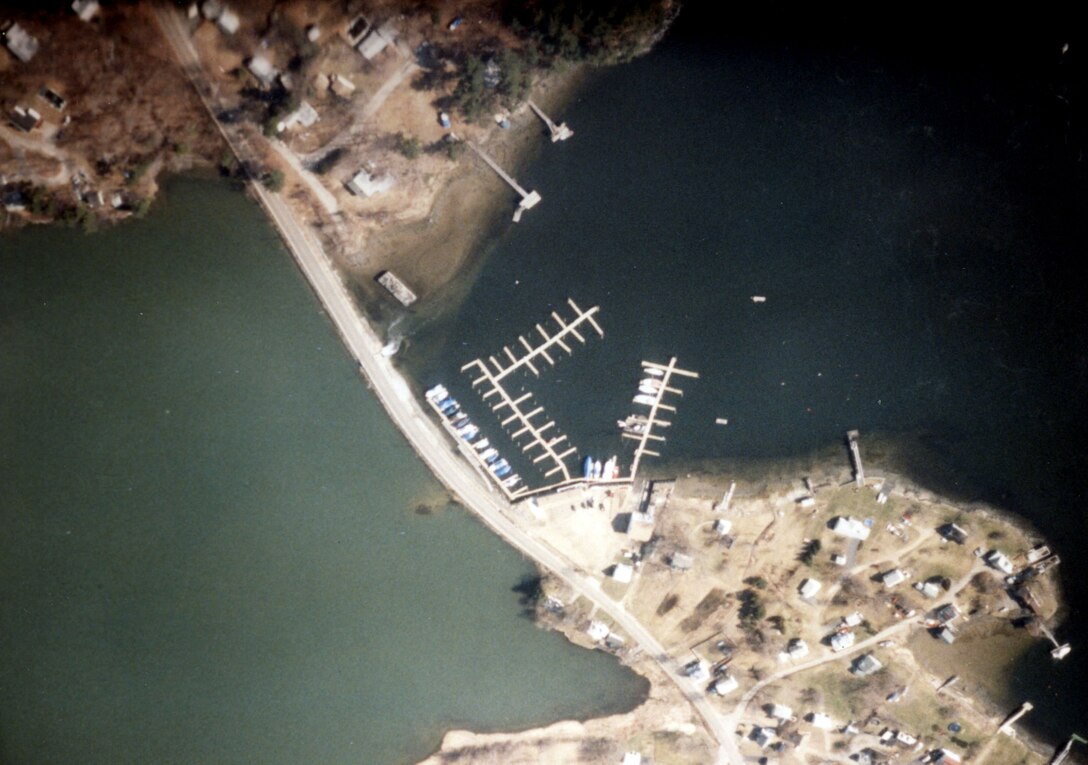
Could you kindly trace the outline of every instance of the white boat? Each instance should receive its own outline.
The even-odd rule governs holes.
[[[448,391],[443,385],[439,384],[426,391],[425,395],[427,399],[433,402],[437,402],[445,399],[448,395]]]
[[[766,302],[766,296],[755,295],[751,297],[752,302],[757,303],[761,303]]]
[[[640,393],[652,396],[656,396],[659,392],[661,388],[648,385],[640,384],[638,390],[639,388]]]
[[[593,473],[592,477],[595,479],[600,479],[602,472],[602,464],[600,460],[596,460],[593,467]]]
[[[645,373],[650,375],[654,377],[664,377],[664,372],[662,369],[651,367],[645,368]]]
[[[396,354],[399,350],[401,346],[401,339],[397,339],[389,342],[382,347],[380,353],[382,356],[387,358]]]
[[[654,396],[643,394],[638,394],[633,399],[633,403],[646,405],[649,406],[654,406],[657,400]]]
[[[481,452],[485,450],[490,447],[489,439],[484,438],[474,444],[474,448],[478,451]]]
[[[606,480],[614,478],[616,463],[616,458],[614,455],[604,463],[602,474],[602,478]]]
[[[658,391],[663,385],[663,380],[653,377],[643,379],[639,382],[640,387],[645,385],[653,388]]]

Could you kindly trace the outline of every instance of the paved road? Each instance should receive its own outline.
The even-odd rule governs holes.
[[[345,345],[357,362],[389,415],[427,465],[461,502],[502,538],[610,616],[630,640],[654,659],[687,697],[719,743],[717,762],[741,765],[743,761],[725,717],[715,708],[702,689],[681,674],[678,664],[636,618],[600,590],[599,581],[578,571],[570,561],[536,539],[512,521],[509,505],[464,461],[438,425],[425,414],[421,405],[389,360],[380,355],[381,343],[357,309],[341,277],[314,236],[300,224],[280,197],[256,183],[250,186],[279,231],[337,329]],[[180,17],[165,7],[156,7],[159,23],[214,119],[216,111],[207,98],[214,90],[203,73]],[[220,130],[242,161],[255,156],[239,136],[219,125]]]

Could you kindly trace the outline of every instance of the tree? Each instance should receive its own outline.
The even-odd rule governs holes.
[[[271,192],[278,193],[283,189],[285,181],[284,173],[280,169],[275,169],[265,174],[262,178],[262,182]]]
[[[398,133],[396,139],[396,150],[405,157],[410,160],[414,160],[420,155],[421,147],[420,140],[415,136],[407,136],[402,133]]]

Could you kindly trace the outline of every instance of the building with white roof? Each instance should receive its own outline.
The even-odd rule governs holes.
[[[85,22],[90,22],[93,18],[100,10],[100,6],[97,0],[74,0],[71,7],[81,20]]]
[[[1010,575],[1013,573],[1013,566],[1009,558],[999,551],[995,549],[987,553],[984,559],[986,563],[995,569]]]
[[[607,625],[599,621],[591,621],[587,631],[588,636],[594,641],[597,642],[604,640],[608,635],[610,631]]]
[[[729,675],[725,675],[717,680],[711,687],[711,692],[719,696],[723,696],[737,689],[739,684],[735,677]]]
[[[394,179],[388,174],[376,177],[365,170],[361,170],[347,182],[347,188],[358,196],[366,198],[385,192],[394,185]]]
[[[870,534],[870,529],[861,521],[852,517],[840,517],[834,519],[831,527],[833,532],[842,536],[853,539],[864,540],[868,538]]]
[[[629,583],[632,581],[634,569],[631,565],[625,563],[615,564],[613,571],[612,578],[621,583]]]
[[[801,597],[807,599],[812,597],[819,592],[822,587],[822,583],[814,579],[807,578],[802,581],[799,590]]]
[[[822,730],[832,730],[835,726],[831,718],[826,714],[817,712],[813,712],[806,717],[807,721],[814,726]]]
[[[11,23],[2,33],[5,45],[11,53],[23,63],[27,63],[37,54],[39,47],[39,41],[17,23]]]
[[[796,659],[804,658],[809,655],[809,647],[805,641],[799,638],[792,639],[787,647],[787,652],[791,658]]]
[[[906,574],[900,569],[894,569],[887,572],[882,576],[882,582],[886,588],[892,588],[906,580]]]
[[[833,635],[830,640],[830,646],[834,652],[844,650],[854,645],[856,639],[855,634],[851,631],[842,631]]]

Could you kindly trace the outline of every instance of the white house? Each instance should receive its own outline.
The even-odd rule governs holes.
[[[883,664],[872,655],[867,653],[863,655],[854,661],[850,671],[854,674],[861,677],[867,676],[873,674],[883,668]]]
[[[841,651],[853,646],[856,639],[855,634],[851,631],[843,631],[833,635],[830,640],[830,646],[833,651]]]
[[[842,536],[853,539],[864,540],[868,538],[870,534],[870,529],[864,525],[862,521],[852,517],[840,517],[834,519],[832,527],[833,532]]]
[[[799,590],[801,597],[807,599],[812,597],[822,589],[822,583],[814,579],[807,578],[802,581]]]
[[[809,714],[806,719],[812,725],[822,730],[831,730],[835,727],[834,723],[830,717],[823,713],[815,712]]]
[[[906,580],[906,576],[902,570],[898,569],[894,569],[887,572],[882,576],[882,582],[886,588],[892,588]]]
[[[984,558],[986,563],[997,570],[1009,575],[1013,573],[1013,566],[1009,558],[999,551],[995,549],[990,551]]]
[[[371,31],[356,47],[359,53],[367,60],[371,60],[379,54],[389,45],[395,41],[397,34],[397,29],[391,20],[388,20],[378,28]]]
[[[720,678],[712,685],[710,691],[717,695],[723,696],[737,689],[738,685],[738,680],[729,675]]]
[[[641,765],[642,761],[642,755],[638,752],[626,752],[621,765]]]
[[[394,185],[394,179],[387,174],[376,178],[365,170],[361,170],[347,182],[347,188],[358,196],[366,198],[385,192]]]
[[[610,631],[607,625],[599,621],[591,621],[591,622],[587,630],[588,635],[593,641],[598,642],[605,639],[608,635]]]
[[[697,660],[685,665],[684,670],[686,675],[694,681],[701,681],[709,678],[709,668],[706,662],[701,660]]]
[[[856,611],[847,615],[842,618],[842,624],[848,627],[855,627],[860,625],[863,620],[862,616],[860,612]]]
[[[11,23],[2,33],[6,46],[13,55],[24,63],[29,62],[36,54],[39,48],[39,41],[17,23]]]
[[[268,87],[273,83],[278,72],[268,59],[262,54],[257,54],[249,58],[245,66],[264,87]]]
[[[624,563],[619,563],[614,566],[612,578],[621,583],[631,583],[633,576],[633,569],[631,565]]]
[[[793,710],[788,706],[776,704],[772,704],[769,713],[770,716],[779,720],[787,721],[793,718]]]
[[[83,22],[90,22],[95,15],[99,12],[100,7],[97,0],[75,0],[72,4],[72,9]]]

